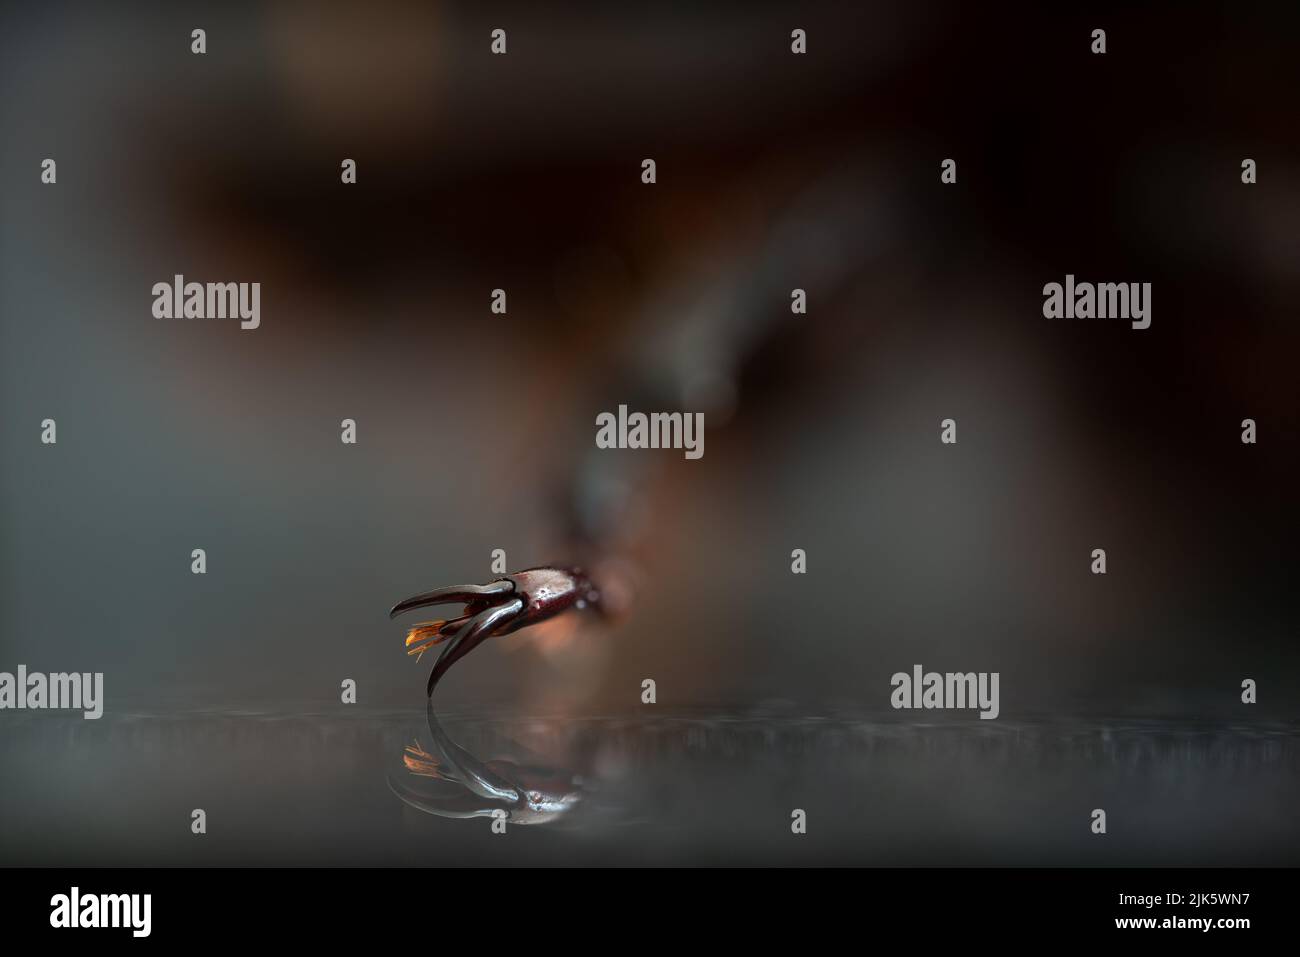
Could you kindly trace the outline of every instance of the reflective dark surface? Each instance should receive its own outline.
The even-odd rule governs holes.
[[[936,3],[494,4],[88,4],[50,1],[0,11],[0,671],[104,672],[105,718],[0,713],[0,863],[1297,863],[1300,689],[1296,588],[1300,322],[1300,124],[1294,122],[1300,6],[1135,5],[1103,11],[1110,52],[1089,53],[1097,12],[1081,5]],[[489,581],[497,548],[511,570],[547,562],[591,564],[579,543],[640,569],[635,603],[616,628],[562,617],[482,645],[436,688],[444,731],[478,761],[568,769],[582,778],[583,798],[557,820],[493,835],[487,819],[450,820],[410,809],[388,787],[409,744],[432,748],[420,694],[431,663],[412,664],[385,612],[398,597],[447,583]],[[917,666],[1001,674],[1002,718],[921,725],[887,709],[891,675]],[[595,415],[621,406],[708,411],[704,458],[594,448]],[[263,284],[261,327],[153,318],[150,288],[173,275]],[[1040,290],[1064,277],[1153,283],[1153,326],[1047,320]],[[489,30],[509,26],[510,55],[489,53]],[[959,420],[959,445],[939,443],[941,420]],[[1105,838],[1087,831],[1094,807],[1110,813]],[[808,56],[789,52],[793,27],[808,30]],[[191,55],[189,33],[206,27],[210,52]],[[58,158],[58,184],[40,183],[43,157]],[[508,315],[488,310],[496,287],[510,291]],[[359,162],[357,185],[339,182],[343,157]],[[191,809],[207,810],[208,834],[190,834]],[[339,705],[342,681],[355,681],[360,706]],[[1243,157],[1259,161],[1258,184],[1240,182]],[[58,420],[58,445],[40,444],[44,418]],[[653,188],[638,179],[643,157],[659,162]],[[1108,550],[1108,574],[1090,573],[1092,549]],[[792,809],[808,811],[808,834],[790,834]],[[657,681],[658,705],[638,705],[644,680]],[[808,574],[791,575],[792,549],[807,550]],[[939,181],[943,158],[958,160],[958,183]],[[1258,444],[1239,441],[1246,416],[1259,422]],[[344,416],[358,423],[357,445],[339,441]],[[1259,704],[1240,703],[1244,679],[1258,682]],[[807,291],[808,313],[791,313],[792,289]]]
[[[431,743],[424,713],[344,710],[331,714],[195,713],[176,715],[107,715],[98,722],[28,714],[6,722],[0,734],[0,765],[24,771],[7,777],[0,792],[0,861],[32,864],[400,864],[575,863],[1002,864],[1300,864],[1300,729],[1295,725],[1106,720],[906,722],[884,718],[758,714],[731,717],[658,714],[553,718],[461,713],[439,717],[454,743],[485,762],[507,754],[574,771],[584,786],[583,800],[548,824],[492,834],[490,819],[448,820],[406,807],[390,790],[388,778],[401,779],[405,746]],[[1108,810],[1108,834],[1091,835],[1088,814],[1096,806]],[[207,811],[208,834],[190,834],[191,809]],[[791,834],[791,811],[807,811],[808,834]]]

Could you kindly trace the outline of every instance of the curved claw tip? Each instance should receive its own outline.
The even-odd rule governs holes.
[[[389,612],[390,619],[412,609],[430,605],[451,603],[468,604],[486,597],[502,595],[514,591],[514,583],[508,579],[500,579],[485,585],[460,585],[440,588],[411,597],[396,604]]]

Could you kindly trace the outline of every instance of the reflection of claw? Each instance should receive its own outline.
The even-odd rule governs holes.
[[[449,778],[443,770],[437,758],[423,749],[417,739],[413,744],[404,747],[403,764],[413,775],[441,780],[454,780],[454,778]]]
[[[459,818],[487,817],[503,812],[509,822],[519,824],[547,823],[567,813],[582,799],[583,794],[572,772],[503,760],[482,761],[450,739],[440,726],[430,702],[427,708],[427,721],[435,749],[442,757],[427,751],[417,742],[404,748],[403,765],[411,775],[459,786],[459,791],[448,795],[432,796],[418,793],[397,780],[389,778],[389,786],[403,802],[417,809],[440,817]]]
[[[466,612],[459,618],[419,623],[409,630],[406,640],[408,654],[419,657],[436,644],[447,643],[438,658],[428,680],[427,694],[431,695],[435,686],[448,669],[490,635],[504,635],[547,619],[572,608],[580,609],[600,604],[599,593],[581,570],[540,567],[522,571],[484,585],[462,585],[434,589],[399,602],[390,612],[390,618],[413,609],[438,604],[463,604]]]

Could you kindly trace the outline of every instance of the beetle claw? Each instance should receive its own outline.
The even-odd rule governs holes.
[[[420,658],[433,646],[446,642],[429,677],[427,689],[429,695],[449,668],[491,635],[505,635],[572,609],[601,608],[601,595],[581,569],[538,567],[517,572],[484,585],[461,585],[435,589],[401,601],[390,610],[390,618],[412,609],[435,604],[458,603],[466,606],[462,617],[420,623],[409,629],[406,640],[407,652]]]
[[[413,596],[398,603],[390,610],[389,617],[394,618],[409,610],[430,605],[452,603],[468,604],[486,598],[508,594],[514,591],[515,586],[512,581],[503,578],[484,585],[473,584],[444,587]]]
[[[478,613],[462,626],[441,653],[430,674],[427,685],[427,695],[431,696],[436,684],[451,666],[504,624],[519,614],[524,608],[524,600],[516,598],[502,605],[491,606]]]

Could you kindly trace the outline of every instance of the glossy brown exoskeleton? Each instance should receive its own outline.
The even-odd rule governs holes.
[[[431,696],[435,686],[450,667],[489,636],[504,635],[551,618],[570,609],[599,608],[600,594],[580,568],[537,567],[515,573],[483,585],[463,585],[440,588],[408,598],[391,608],[390,618],[409,610],[430,605],[459,603],[466,605],[463,614],[458,618],[420,623],[410,629],[406,639],[408,653],[419,656],[436,644],[448,642],[436,662],[428,680],[427,694]]]

